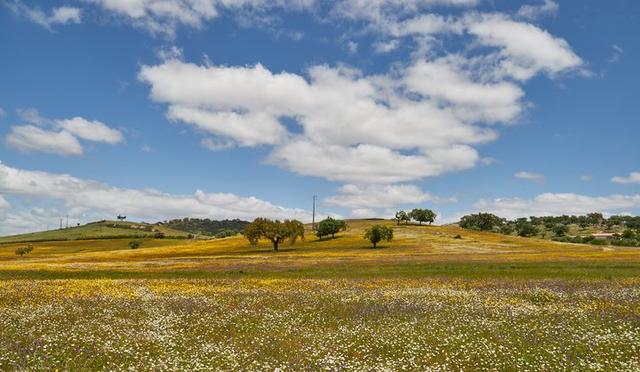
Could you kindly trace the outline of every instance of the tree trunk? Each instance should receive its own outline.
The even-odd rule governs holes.
[[[272,239],[273,247],[275,252],[278,252],[278,249],[279,239],[274,239],[273,241]]]
[[[377,242],[373,242],[373,247],[375,250]]]

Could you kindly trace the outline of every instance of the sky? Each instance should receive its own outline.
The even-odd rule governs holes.
[[[640,94],[640,49],[640,2],[621,0],[530,1],[482,0],[91,0],[46,1],[0,0],[0,234],[8,234],[59,227],[61,218],[72,225],[124,215],[132,220],[152,222],[175,218],[294,218],[310,222],[313,195],[318,195],[317,218],[332,216],[345,218],[392,217],[398,209],[430,208],[438,212],[438,223],[454,222],[466,213],[489,212],[508,218],[536,215],[583,214],[640,214]]]

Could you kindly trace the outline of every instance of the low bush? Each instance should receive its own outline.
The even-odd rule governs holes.
[[[131,249],[135,249],[139,248],[142,244],[142,242],[138,240],[133,240],[128,243],[129,248]]]
[[[24,247],[20,247],[16,248],[15,253],[17,255],[24,256],[24,255],[29,253],[33,250],[33,246],[29,244],[30,245],[28,245]]]

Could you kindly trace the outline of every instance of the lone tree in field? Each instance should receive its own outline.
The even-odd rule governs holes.
[[[424,222],[429,222],[427,223],[432,224],[437,216],[436,213],[429,209],[414,209],[407,215],[412,219],[413,219],[417,221],[421,224]]]
[[[330,235],[333,237],[340,231],[345,231],[347,227],[346,222],[343,220],[334,219],[329,217],[319,222],[316,233],[317,236],[321,241],[324,236]]]
[[[245,237],[249,240],[250,244],[255,246],[260,239],[266,239],[272,242],[274,251],[278,253],[278,247],[281,242],[288,239],[292,245],[299,238],[304,239],[304,225],[299,220],[286,220],[282,221],[263,218],[256,218],[254,221],[245,227],[244,232]]]
[[[403,210],[401,211],[396,212],[395,217],[396,220],[398,225],[400,225],[402,221],[403,222],[408,223],[411,219],[408,214],[404,211]]]
[[[372,244],[374,249],[378,245],[376,244],[382,241],[392,241],[393,237],[393,229],[389,227],[382,225],[374,225],[365,230],[364,239],[369,240]]]

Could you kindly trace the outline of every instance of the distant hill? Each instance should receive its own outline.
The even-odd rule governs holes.
[[[241,233],[249,222],[238,219],[228,220],[217,220],[193,218],[184,218],[160,222],[156,225],[166,227],[195,234],[203,234],[213,236],[225,236],[234,235],[237,233]]]
[[[38,232],[10,236],[0,237],[0,243],[30,242],[53,241],[126,238],[162,238],[185,239],[192,237],[190,233],[172,228],[168,226],[142,223],[115,221],[99,221],[79,226]]]

